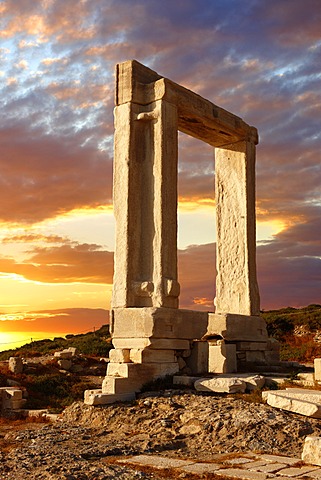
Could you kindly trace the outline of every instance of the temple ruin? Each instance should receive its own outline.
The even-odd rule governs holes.
[[[256,128],[248,125],[240,118],[133,60],[118,64],[116,68],[116,91],[114,157],[114,208],[116,223],[115,265],[111,314],[111,330],[114,349],[110,353],[110,361],[101,390],[90,390],[85,393],[85,403],[101,404],[134,398],[144,383],[159,377],[184,371],[196,375],[204,373],[229,373],[255,370],[255,365],[267,365],[278,362],[278,350],[267,334],[265,322],[260,316],[260,303],[256,272],[255,177],[255,158],[258,135]],[[215,313],[179,309],[180,288],[177,271],[177,218],[178,130],[215,147],[215,193],[217,236]]]

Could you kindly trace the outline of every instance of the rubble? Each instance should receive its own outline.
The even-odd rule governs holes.
[[[26,480],[57,480],[75,478],[85,480],[112,478],[129,479],[148,478],[159,479],[155,470],[152,477],[121,465],[115,465],[115,459],[136,455],[160,456],[172,459],[188,459],[198,470],[203,462],[215,464],[219,455],[225,455],[227,463],[224,468],[237,469],[236,459],[247,457],[249,451],[260,457],[254,459],[251,467],[254,475],[270,468],[302,468],[295,464],[300,461],[305,436],[321,437],[321,426],[319,420],[276,409],[262,403],[249,403],[252,394],[246,394],[241,398],[226,394],[203,394],[199,392],[167,390],[163,392],[145,392],[136,401],[95,407],[78,402],[66,408],[55,423],[28,425],[19,431],[14,425],[2,432],[3,436],[0,440],[0,449],[2,456],[0,464],[0,480],[15,480],[20,477]],[[255,464],[260,460],[261,466]]]

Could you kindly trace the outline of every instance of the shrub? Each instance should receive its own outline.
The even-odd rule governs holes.
[[[84,390],[93,388],[93,385],[78,379],[78,377],[72,375],[68,376],[56,374],[44,374],[46,375],[28,376],[24,383],[27,385],[29,394],[27,404],[27,408],[49,408],[57,410],[61,410],[75,401],[81,400],[83,397]]]
[[[309,335],[300,337],[292,335],[287,337],[283,343],[281,343],[280,354],[281,360],[285,360],[303,362],[313,362],[314,358],[317,358],[321,356],[321,345],[314,342],[313,335]]]

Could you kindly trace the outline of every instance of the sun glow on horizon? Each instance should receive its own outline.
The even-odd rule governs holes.
[[[62,332],[41,332],[35,331],[37,332],[0,332],[0,351],[15,349],[33,341],[41,340],[46,339],[53,339],[56,337],[63,337],[71,333],[66,331]]]

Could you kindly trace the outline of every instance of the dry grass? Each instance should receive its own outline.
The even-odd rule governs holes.
[[[309,335],[298,336],[296,335],[287,335],[284,340],[281,344],[281,349],[280,354],[282,360],[296,361],[306,363],[313,363],[314,359],[321,357],[321,344],[314,341],[314,333]]]

